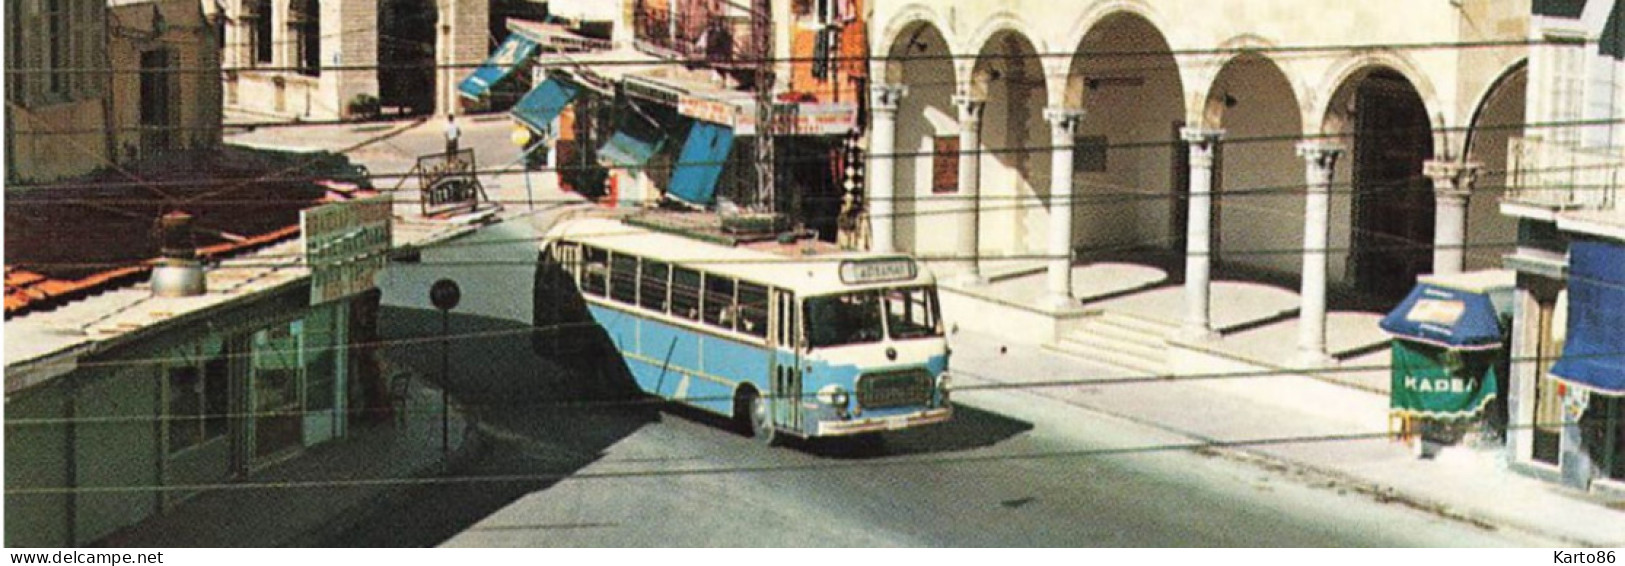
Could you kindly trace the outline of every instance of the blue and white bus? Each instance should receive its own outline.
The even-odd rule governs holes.
[[[802,244],[722,245],[602,218],[583,218],[561,222],[547,234],[543,255],[572,277],[595,321],[609,334],[642,391],[733,418],[770,445],[786,435],[807,438],[875,433],[942,422],[950,419],[948,354],[934,278],[929,271],[907,256],[844,252],[812,253]]]

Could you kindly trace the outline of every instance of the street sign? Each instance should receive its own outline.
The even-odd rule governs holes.
[[[483,189],[478,178],[474,152],[470,149],[463,149],[451,154],[442,153],[420,156],[415,167],[421,189],[421,210],[423,215],[430,217],[476,210],[483,197]]]
[[[430,287],[430,301],[438,310],[449,311],[455,308],[460,302],[460,288],[454,280],[448,279],[439,279]]]
[[[370,290],[375,287],[375,278],[385,265],[387,252],[392,244],[392,201],[388,194],[334,203],[302,210],[300,214],[301,235],[306,264],[311,270],[311,305],[317,305]]]

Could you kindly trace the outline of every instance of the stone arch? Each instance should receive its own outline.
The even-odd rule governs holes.
[[[1002,11],[994,14],[968,37],[968,41],[960,46],[955,53],[973,53],[977,55],[969,64],[970,74],[961,77],[971,89],[970,94],[974,96],[981,94],[976,91],[979,78],[975,74],[975,70],[983,65],[983,57],[989,44],[996,39],[1005,39],[1018,38],[1028,43],[1032,55],[1049,54],[1048,46],[1041,36],[1037,35],[1026,22],[1013,12]],[[1049,90],[1048,77],[1045,75],[1045,92]]]
[[[894,147],[894,220],[895,240],[902,249],[926,256],[946,256],[954,253],[961,222],[954,221],[959,215],[968,214],[969,206],[959,196],[956,173],[958,160],[970,157],[961,154],[958,145],[960,130],[958,110],[952,99],[961,83],[953,57],[951,40],[930,19],[912,19],[896,33],[881,53],[886,53],[885,84],[905,86],[907,92],[898,101]],[[947,179],[939,179],[938,168],[947,169],[940,176]]]
[[[1007,15],[994,18],[977,36],[980,40],[967,87],[971,97],[984,101],[980,123],[981,148],[961,148],[968,158],[980,159],[979,244],[986,256],[1016,256],[1042,252],[1046,245],[1051,158],[1049,128],[1042,111],[1050,99],[1047,72],[1039,57],[1045,44],[1035,41]]]
[[[1499,268],[1502,255],[1513,251],[1517,237],[1517,220],[1513,217],[1499,213],[1499,203],[1507,187],[1508,151],[1513,137],[1522,135],[1526,114],[1526,98],[1528,75],[1527,58],[1509,65],[1496,79],[1486,86],[1467,124],[1465,135],[1454,137],[1462,140],[1459,159],[1478,163],[1481,167],[1468,202],[1465,248],[1465,270]]]
[[[1221,74],[1236,59],[1245,57],[1255,61],[1265,61],[1279,70],[1293,87],[1292,97],[1301,102],[1308,98],[1299,85],[1301,81],[1292,81],[1292,70],[1280,61],[1270,56],[1269,52],[1278,46],[1277,42],[1262,36],[1248,33],[1234,36],[1220,43],[1212,56],[1192,60],[1187,73],[1195,79],[1190,85],[1191,92],[1188,98],[1187,120],[1202,128],[1221,129],[1225,105],[1224,92],[1217,92],[1214,87]],[[1298,112],[1303,115],[1301,107]]]
[[[1435,201],[1431,181],[1423,175],[1423,163],[1435,156],[1436,135],[1447,124],[1429,83],[1416,79],[1422,76],[1400,58],[1378,53],[1353,57],[1333,69],[1330,95],[1321,106],[1319,123],[1309,129],[1340,140],[1345,150],[1334,177],[1331,222],[1329,281],[1339,282],[1375,304],[1398,302],[1414,283],[1416,276],[1432,271]]]
[[[1483,89],[1476,98],[1477,102],[1471,115],[1468,119],[1460,148],[1451,148],[1451,155],[1458,155],[1468,160],[1487,157],[1483,155],[1474,155],[1473,148],[1481,126],[1495,97],[1523,93],[1517,88],[1517,84],[1527,84],[1528,74],[1528,58],[1523,58],[1511,64]]]
[[[1168,250],[1182,255],[1188,175],[1185,170],[1188,153],[1178,134],[1185,114],[1185,92],[1178,62],[1161,30],[1138,9],[1123,9],[1090,17],[1093,27],[1078,36],[1064,68],[1055,73],[1058,96],[1051,96],[1055,104],[1085,112],[1078,129],[1081,156],[1073,160],[1081,167],[1074,171],[1075,203],[1071,208],[1073,232],[1071,241],[1083,261],[1107,260],[1121,253],[1116,250],[1134,250],[1136,259],[1153,250]],[[1133,5],[1137,2],[1112,2],[1116,5]]]
[[[1352,83],[1351,79],[1358,78],[1375,69],[1386,68],[1401,76],[1414,88],[1435,125],[1449,125],[1445,112],[1445,105],[1440,102],[1436,88],[1418,66],[1402,53],[1384,49],[1350,56],[1331,66],[1314,92],[1329,93],[1311,102],[1305,121],[1305,135],[1346,136],[1351,125],[1347,96],[1343,89]]]
[[[1225,134],[1217,148],[1213,186],[1215,192],[1212,233],[1217,239],[1212,245],[1214,266],[1223,277],[1257,280],[1295,287],[1302,272],[1302,260],[1297,254],[1279,253],[1303,240],[1304,193],[1296,189],[1304,183],[1304,166],[1295,151],[1303,129],[1300,96],[1286,68],[1261,49],[1245,49],[1228,56],[1204,87],[1202,121],[1205,127],[1223,130]],[[1252,47],[1263,46],[1248,40]]]
[[[958,53],[957,49],[959,44],[952,34],[952,28],[944,17],[930,6],[920,3],[911,3],[898,10],[886,23],[882,33],[874,38],[875,43],[871,45],[871,53],[886,53],[887,57],[882,72],[878,73],[881,82],[896,83],[900,81],[890,63],[899,45],[909,39],[909,35],[918,33],[922,26],[928,26],[944,38],[952,53]]]

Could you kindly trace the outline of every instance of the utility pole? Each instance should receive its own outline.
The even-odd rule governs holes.
[[[751,13],[752,25],[752,41],[756,64],[754,77],[757,107],[756,166],[758,182],[757,205],[760,211],[770,214],[777,213],[774,145],[776,130],[776,124],[772,92],[773,74],[773,37],[771,0],[753,0]]]

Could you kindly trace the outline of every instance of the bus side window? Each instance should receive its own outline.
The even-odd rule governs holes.
[[[649,260],[645,260],[642,265],[641,286],[639,298],[639,303],[643,308],[662,313],[666,312],[669,281],[669,264]]]
[[[759,285],[742,282],[739,286],[739,330],[755,336],[765,338],[768,332],[768,305],[767,289]]]
[[[706,274],[705,279],[705,288],[703,308],[705,322],[729,330],[733,330],[735,317],[734,312],[734,280],[728,277]]]
[[[700,306],[701,278],[700,273],[694,270],[678,267],[673,269],[673,273],[671,293],[671,313],[675,316],[689,320],[698,320],[700,316]]]
[[[608,253],[602,249],[583,245],[582,252],[583,264],[582,268],[581,287],[582,291],[587,294],[601,297],[605,295],[607,287],[606,279],[609,271],[608,258]]]
[[[613,300],[628,304],[636,304],[639,261],[637,257],[617,252],[611,257],[610,284],[610,295]]]

